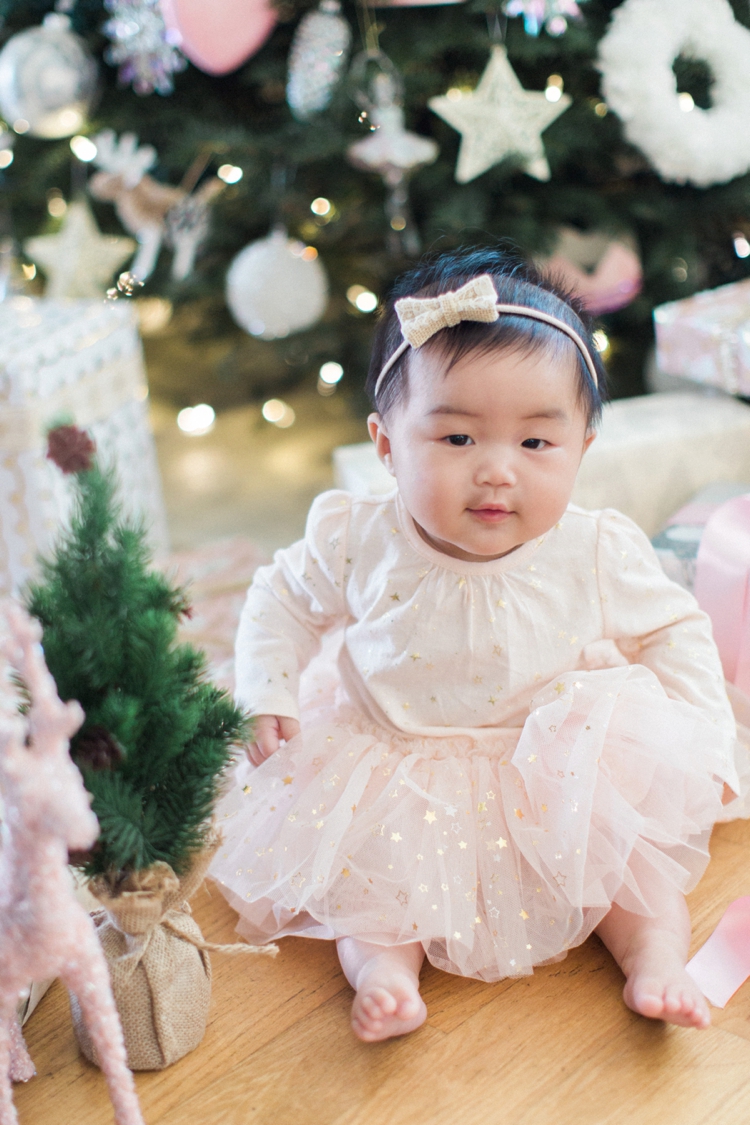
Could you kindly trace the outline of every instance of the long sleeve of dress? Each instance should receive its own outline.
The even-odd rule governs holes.
[[[343,594],[347,536],[351,505],[348,494],[336,491],[326,493],[316,499],[309,514],[305,538],[287,549],[277,552],[272,565],[257,570],[243,609],[235,647],[236,699],[253,713],[299,718],[298,694],[300,674],[318,650],[321,636],[346,618]]]
[[[629,662],[642,664],[654,672],[671,698],[685,701],[702,709],[711,719],[729,732],[734,732],[734,720],[726,692],[722,667],[707,615],[701,611],[692,595],[666,578],[648,539],[634,523],[616,511],[606,509],[599,518],[597,570],[606,638],[612,639]]]

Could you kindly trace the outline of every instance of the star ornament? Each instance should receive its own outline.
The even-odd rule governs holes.
[[[469,94],[454,90],[428,101],[429,107],[462,135],[455,175],[456,182],[467,183],[483,173],[506,157],[514,155],[521,159],[523,170],[539,180],[550,180],[550,170],[541,136],[544,131],[571,103],[571,98],[564,94],[555,102],[549,102],[542,91],[527,91],[521,85],[509,62],[504,47],[494,46],[487,66],[476,89]]]
[[[102,298],[106,287],[115,272],[136,249],[136,243],[128,238],[101,235],[87,202],[81,198],[70,203],[61,227],[57,233],[37,236],[26,240],[24,248],[30,257],[43,268],[47,276],[46,298]]]

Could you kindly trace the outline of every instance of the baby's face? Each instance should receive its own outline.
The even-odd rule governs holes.
[[[562,516],[569,501],[583,453],[595,436],[587,431],[586,415],[577,400],[577,376],[573,367],[552,359],[546,352],[467,354],[446,374],[447,361],[423,348],[410,354],[408,401],[394,408],[385,420],[373,413],[368,423],[381,460],[396,478],[402,498],[424,539],[441,553],[470,561],[489,561],[548,531]]]

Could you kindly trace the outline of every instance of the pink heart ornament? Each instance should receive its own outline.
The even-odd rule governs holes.
[[[200,69],[211,75],[222,75],[232,72],[259,50],[274,28],[277,17],[267,0],[192,0],[161,0],[162,15],[174,41],[190,61]]]

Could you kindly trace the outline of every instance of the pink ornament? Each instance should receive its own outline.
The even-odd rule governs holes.
[[[111,989],[108,968],[90,916],[75,897],[67,865],[68,849],[89,849],[98,835],[98,826],[79,772],[68,753],[68,740],[84,719],[77,702],[61,703],[42,655],[40,625],[9,604],[2,624],[4,661],[0,673],[0,784],[4,805],[3,843],[0,852],[0,1125],[18,1125],[10,1081],[30,1079],[35,1072],[16,1022],[17,1001],[29,982],[60,977],[78,1000],[109,1086],[117,1125],[143,1125],[132,1076],[127,1067],[122,1032]],[[26,716],[18,713],[18,695],[11,688],[10,671],[19,675],[29,693],[30,707]]]
[[[235,70],[246,60],[258,51],[273,30],[277,17],[268,0],[209,0],[161,0],[163,17],[174,42],[194,65],[210,75],[223,75]]]
[[[539,263],[545,274],[561,282],[582,300],[588,312],[595,316],[620,309],[631,303],[641,290],[643,278],[640,260],[635,250],[624,242],[616,241],[609,242],[593,270],[589,272],[584,268],[576,251],[578,241],[583,244],[591,236],[577,235],[575,240],[569,232],[565,232],[554,255]]]

